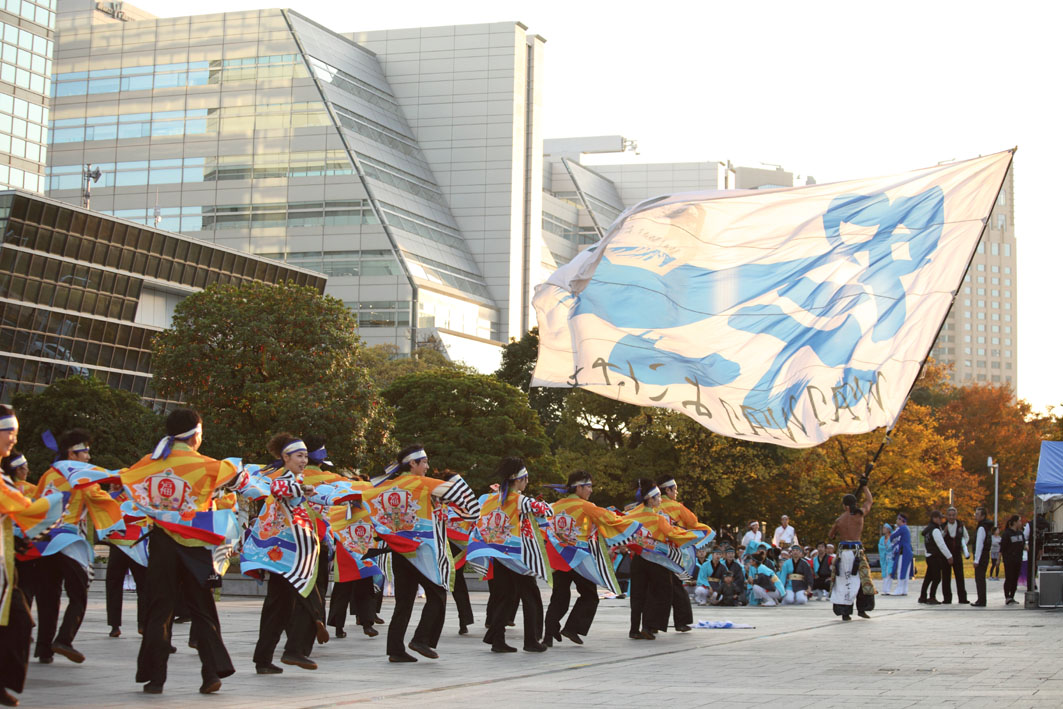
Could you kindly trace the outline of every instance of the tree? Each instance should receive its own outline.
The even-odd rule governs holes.
[[[445,369],[435,369],[402,376],[384,391],[384,398],[395,409],[394,449],[414,443],[420,443],[425,446],[432,467],[437,470],[450,469],[467,477],[474,488],[483,491],[493,481],[493,472],[502,456],[519,456],[525,459],[533,476],[533,482],[559,482],[559,477],[546,434],[523,392],[490,376]]]
[[[452,362],[439,350],[430,346],[420,346],[408,357],[400,355],[397,346],[390,344],[382,344],[361,348],[360,361],[368,370],[371,382],[380,390],[385,389],[402,376],[414,373],[436,369],[447,369],[474,374],[476,370],[460,362]]]
[[[553,437],[554,431],[561,420],[564,402],[567,396],[575,390],[553,387],[531,387],[530,383],[537,360],[539,343],[538,327],[523,334],[520,340],[513,339],[503,349],[502,359],[500,367],[495,373],[496,378],[520,389],[527,394],[530,406],[536,411],[547,434]]]
[[[250,283],[241,286],[217,285],[190,296],[177,305],[171,327],[155,338],[153,363],[156,389],[161,395],[187,402],[204,416],[205,427],[204,451],[210,455],[261,458],[268,438],[274,432],[287,430],[299,435],[314,433],[325,437],[332,460],[342,467],[370,467],[387,441],[391,416],[369,379],[366,367],[359,360],[362,348],[354,315],[337,299],[320,295],[315,289],[291,284]]]
[[[12,404],[18,415],[20,426],[18,449],[27,456],[34,480],[45,471],[54,458],[54,453],[43,445],[41,434],[49,429],[58,440],[64,431],[77,427],[84,428],[92,435],[92,461],[99,466],[111,469],[128,466],[150,451],[163,432],[161,418],[141,403],[140,398],[130,392],[112,388],[95,378],[76,376],[56,381],[39,393],[22,392],[13,396]]]

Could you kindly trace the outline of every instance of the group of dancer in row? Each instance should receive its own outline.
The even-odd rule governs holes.
[[[114,558],[141,567],[141,642],[135,678],[148,694],[164,691],[176,607],[191,618],[190,641],[201,659],[202,693],[216,692],[235,669],[222,638],[214,594],[232,558],[239,556],[240,571],[268,584],[253,661],[257,674],[282,673],[273,658],[282,633],[287,636],[280,663],[315,670],[312,648],[330,639],[326,621],[342,636],[346,606],[351,605],[368,635],[376,635],[375,581],[386,571],[395,591],[394,612],[387,631],[386,653],[390,662],[417,662],[414,654],[437,659],[448,591],[456,597],[463,634],[472,621],[463,565],[488,579],[490,591],[484,639],[494,653],[517,652],[506,640],[506,629],[522,607],[524,651],[541,652],[562,639],[581,645],[591,626],[598,603],[598,586],[619,594],[613,559],[619,549],[630,558],[631,639],[650,640],[668,628],[671,613],[678,631],[689,630],[694,618],[682,580],[694,569],[695,550],[711,542],[715,533],[679,501],[676,481],[639,479],[635,503],[622,512],[590,503],[593,481],[585,472],[573,473],[553,504],[525,494],[530,474],[520,457],[502,458],[491,491],[478,497],[460,475],[448,472],[430,478],[428,454],[417,444],[402,449],[381,477],[361,481],[331,471],[322,439],[277,433],[266,447],[276,460],[267,466],[247,465],[236,459],[215,460],[198,452],[203,440],[202,418],[192,409],[176,409],[166,418],[166,434],[153,451],[126,469],[108,470],[91,465],[89,433],[74,429],[55,441],[56,459],[35,485],[25,482],[25,459],[15,450],[19,425],[14,410],[0,404],[0,453],[5,474],[0,485],[0,592],[0,705],[17,705],[28,667],[32,623],[29,604],[37,602],[36,658],[48,664],[56,654],[78,663],[86,659],[72,644],[84,616],[93,557],[92,535],[113,545]],[[425,595],[424,607],[409,644],[405,637],[419,588]],[[545,615],[537,580],[553,585]],[[334,581],[332,610],[326,619],[324,597],[330,577]],[[57,632],[61,587],[68,595],[67,611]],[[247,520],[240,497],[256,503],[257,516]],[[579,596],[570,611],[572,585]]]

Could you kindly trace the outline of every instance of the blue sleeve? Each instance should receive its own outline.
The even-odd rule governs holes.
[[[790,588],[789,576],[793,573],[793,565],[792,560],[787,560],[782,566],[779,576],[779,580],[785,589]]]
[[[704,563],[701,564],[696,581],[697,585],[708,587],[709,583],[708,579],[712,574],[712,564],[711,560],[707,559]]]

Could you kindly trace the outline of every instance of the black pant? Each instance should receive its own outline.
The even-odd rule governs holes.
[[[998,577],[1000,569],[1001,563],[1001,559],[999,555],[991,558],[989,571],[989,575],[993,577]]]
[[[497,592],[495,587],[496,583],[493,568],[499,564],[492,562],[491,565],[492,572],[487,580],[489,595],[487,606],[485,612],[485,625],[490,626],[497,606],[501,603],[506,608],[505,617],[506,625],[513,624],[520,601],[519,596],[514,595],[503,598],[503,594]]]
[[[328,624],[338,629],[344,628],[349,610],[355,614],[357,623],[363,627],[373,627],[376,618],[375,587],[373,576],[367,578],[344,582],[338,582],[334,584],[329,608]]]
[[[392,552],[392,567],[395,601],[394,612],[388,629],[387,642],[387,652],[389,656],[401,656],[406,652],[405,639],[419,585],[425,591],[426,602],[413,636],[412,641],[435,648],[442,632],[446,609],[446,589],[432,582],[408,560],[400,554]]]
[[[690,626],[693,622],[693,614],[689,595],[683,582],[673,572],[670,579],[672,595],[671,599],[673,620],[676,628],[683,626]]]
[[[181,546],[159,528],[151,532],[149,540],[149,562],[146,575],[146,590],[147,612],[143,637],[137,661],[136,682],[165,683],[167,676],[167,665],[170,655],[170,642],[175,603],[179,597],[184,599],[191,618],[190,636],[197,639],[197,650],[201,663],[201,675],[204,680],[227,677],[235,672],[221,636],[219,620],[212,590],[203,583],[212,572],[213,566],[210,549]]]
[[[587,635],[594,618],[599,601],[596,584],[574,571],[553,571],[553,588],[545,619],[545,627],[546,635],[556,637],[561,628],[560,622],[568,610],[571,597],[571,585],[575,584],[579,596],[565,624],[565,630],[582,635]]]
[[[16,586],[12,591],[8,624],[0,626],[0,688],[10,690],[20,694],[23,690],[28,667],[30,643],[33,624],[26,600],[20,589]],[[10,581],[17,583],[17,579]]]
[[[965,586],[963,565],[964,561],[961,553],[956,553],[953,557],[953,562],[950,566],[947,562],[943,562],[943,570],[944,574],[942,583],[943,597],[945,603],[950,603],[952,600],[951,577],[955,575],[956,585],[956,591],[958,603],[963,604],[968,603]]]
[[[122,626],[123,586],[127,571],[132,573],[136,587],[137,601],[137,628],[142,630],[146,617],[147,605],[145,601],[146,568],[137,563],[124,552],[111,544],[105,579],[107,622],[113,629]]]
[[[39,625],[37,632],[35,656],[44,658],[53,657],[52,643],[72,644],[83,620],[87,604],[87,595],[89,580],[85,568],[75,560],[61,553],[57,553],[39,559],[34,582]],[[62,592],[65,589],[68,600],[62,624],[56,633]]]
[[[452,593],[455,604],[457,608],[459,625],[463,627],[474,624],[474,617],[465,576],[462,569],[457,569],[455,573],[454,587]],[[462,552],[461,548],[454,543],[450,543],[452,555],[456,557]]]
[[[1022,564],[1021,557],[1012,559],[1005,557],[1003,561],[1005,578],[1003,586],[1004,594],[1006,599],[1013,599],[1016,592]]]
[[[667,629],[671,605],[671,584],[670,577],[675,575],[661,565],[643,559],[641,555],[637,555],[632,558],[631,569],[630,596],[631,632],[635,633],[641,630],[652,632]]]
[[[497,560],[493,564],[494,584],[490,594],[499,596],[491,609],[492,614],[488,619],[490,626],[484,636],[484,642],[496,646],[504,644],[507,624],[512,615],[510,611],[518,601],[523,609],[524,647],[530,647],[541,641],[543,630],[543,612],[542,599],[535,577],[516,573]]]
[[[938,586],[943,583],[947,585],[947,572],[948,564],[946,559],[936,555],[926,557],[926,571],[923,583],[921,587],[919,599],[924,600],[935,599]]]
[[[284,653],[306,656],[310,653],[316,633],[317,609],[312,600],[302,597],[292,584],[281,575],[271,572],[268,579],[267,592],[261,612],[259,636],[252,659],[256,665],[268,665],[272,663],[274,652],[283,631],[287,636]],[[316,588],[311,591],[311,597],[316,596]]]
[[[987,561],[974,566],[974,575],[977,595],[976,602],[981,605],[986,604],[986,574],[988,565]]]

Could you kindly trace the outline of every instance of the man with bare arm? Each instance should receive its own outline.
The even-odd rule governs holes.
[[[869,479],[865,476],[859,481],[864,494],[863,504],[857,507],[857,496],[850,494],[844,496],[842,503],[845,510],[830,530],[829,538],[840,538],[832,572],[833,580],[831,594],[834,613],[841,616],[843,621],[850,621],[855,602],[859,617],[869,618],[867,611],[874,609],[874,596],[876,592],[870,577],[870,568],[861,543],[864,521],[872,506],[873,499],[867,484]]]

